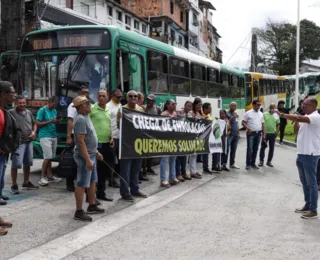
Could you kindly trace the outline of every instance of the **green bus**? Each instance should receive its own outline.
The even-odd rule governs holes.
[[[246,102],[246,96],[252,94],[245,91],[245,77],[243,72],[189,52],[118,27],[94,25],[95,26],[70,26],[53,28],[31,32],[24,37],[19,58],[19,87],[18,92],[24,95],[27,99],[28,108],[35,114],[39,108],[47,103],[47,99],[51,96],[59,96],[58,114],[64,119],[61,124],[57,125],[58,143],[58,156],[65,146],[66,137],[67,107],[77,93],[80,87],[84,85],[90,89],[90,97],[93,101],[97,101],[97,93],[99,89],[106,88],[110,91],[119,87],[124,93],[132,89],[143,93],[147,95],[151,93],[156,94],[157,100],[157,105],[162,106],[169,97],[177,101],[177,109],[181,109],[186,101],[198,96],[205,102],[211,102],[213,116],[218,116],[221,108],[227,109],[231,100],[238,103],[239,122],[245,112]],[[42,156],[39,140],[34,140],[35,158],[41,158]]]

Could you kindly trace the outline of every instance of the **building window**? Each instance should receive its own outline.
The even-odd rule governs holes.
[[[198,18],[196,13],[193,13],[193,24],[194,26],[198,26],[199,24],[198,19],[196,18]]]
[[[170,31],[171,43],[173,46],[175,39],[175,32],[172,28]]]
[[[170,3],[170,13],[173,14],[174,14],[174,5],[173,0],[171,0]]]
[[[117,12],[117,19],[120,21],[122,21],[122,12],[118,11]]]
[[[180,13],[180,22],[183,23],[184,19],[184,13],[182,10]]]
[[[147,33],[147,26],[144,24],[142,24],[142,33]]]
[[[110,6],[108,6],[108,15],[112,17],[113,15],[113,8]]]
[[[138,21],[136,20],[134,20],[134,28],[138,30],[140,30],[140,25]]]
[[[182,38],[182,37],[183,36],[179,35],[179,45],[182,45],[182,40],[183,42]]]
[[[89,5],[86,4],[81,2],[80,4],[81,12],[82,14],[89,15]]]
[[[130,26],[131,26],[131,17],[130,17],[126,15],[125,16],[125,23]]]

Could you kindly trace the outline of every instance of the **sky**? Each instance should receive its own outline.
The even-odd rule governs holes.
[[[232,66],[243,68],[247,68],[249,64],[248,61],[250,53],[249,51],[251,38],[248,37],[252,28],[263,28],[268,20],[268,18],[279,22],[284,21],[296,24],[297,22],[297,0],[214,0],[210,0],[216,9],[213,13],[213,19],[212,23],[216,27],[218,32],[221,36],[219,48],[223,51],[223,63]],[[300,0],[300,19],[308,19],[320,26],[320,0]]]

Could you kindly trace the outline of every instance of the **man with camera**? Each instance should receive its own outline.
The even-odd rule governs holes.
[[[260,151],[260,162],[258,166],[261,167],[264,165],[265,151],[265,150],[269,144],[269,150],[268,157],[266,165],[270,166],[268,167],[273,167],[272,160],[274,153],[274,152],[276,137],[279,131],[280,125],[280,120],[279,116],[275,113],[272,111],[276,108],[274,103],[271,103],[269,107],[269,111],[264,113],[263,114],[264,120],[265,136],[262,140]]]

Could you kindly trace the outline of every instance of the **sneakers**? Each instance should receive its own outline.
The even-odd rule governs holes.
[[[223,171],[228,171],[229,172],[230,171],[229,167],[228,169],[226,165],[225,164],[222,168]]]
[[[295,213],[306,213],[310,210],[305,206],[304,207],[295,209]]]
[[[153,175],[157,175],[157,174],[152,168],[148,168],[150,169],[147,169],[147,174]]]
[[[180,181],[176,178],[172,179],[170,179],[169,182],[171,185],[176,185],[180,183]]]
[[[181,182],[185,182],[185,179],[180,175],[176,177],[178,178],[177,179]]]
[[[192,176],[190,177],[197,179],[202,179],[202,176],[198,173],[194,173],[190,175]]]
[[[255,164],[254,164],[250,167],[253,169],[259,169],[259,167]]]
[[[4,200],[0,198],[0,206],[8,205],[6,204],[8,203]]]
[[[260,167],[262,167],[264,163],[263,161],[260,161],[258,165]]]
[[[11,190],[12,194],[17,195],[15,194],[19,194],[19,189],[17,184],[11,186]]]
[[[60,182],[63,180],[60,178],[58,178],[54,176],[50,176],[52,177],[47,177],[48,184],[49,183],[55,183]]]
[[[306,219],[312,219],[317,218],[317,215],[319,215],[315,212],[311,211],[307,211],[307,213],[303,214],[301,217],[301,218]]]
[[[87,212],[85,213],[90,214],[101,214],[105,212],[105,210],[101,208],[100,208],[95,204],[91,204],[93,205],[89,205],[87,209]]]
[[[250,165],[246,165],[245,169],[248,170],[252,169],[251,168],[251,166]]]
[[[147,195],[142,193],[142,192],[139,191],[138,193],[132,194],[133,197],[142,198],[147,198],[148,196]]]
[[[22,188],[28,190],[35,190],[39,189],[39,187],[34,185],[29,181],[27,184],[22,184]]]
[[[89,216],[89,215],[84,212],[84,210],[80,209],[82,210],[76,210],[75,214],[74,215],[74,219],[77,220],[88,222],[91,222],[92,221],[92,217]]]
[[[235,164],[231,164],[233,165],[230,165],[230,168],[236,169],[240,169],[241,168],[237,165]]]
[[[160,182],[160,186],[162,187],[169,188],[171,187],[170,183],[167,181],[162,181],[164,182]]]
[[[1,228],[0,226],[0,236],[2,236],[7,235],[8,231],[4,228]]]
[[[47,178],[41,178],[39,182],[39,185],[44,186],[48,186],[48,182]]]
[[[186,180],[191,180],[192,179],[189,174],[185,173],[187,174],[182,174],[182,177]]]
[[[271,162],[267,162],[266,165],[270,167],[273,167],[273,164]]]
[[[121,197],[123,198],[122,199],[129,202],[134,202],[134,198],[130,195],[125,195]]]
[[[208,168],[204,168],[206,169],[203,169],[203,173],[208,174],[212,174],[212,170],[211,172]]]

